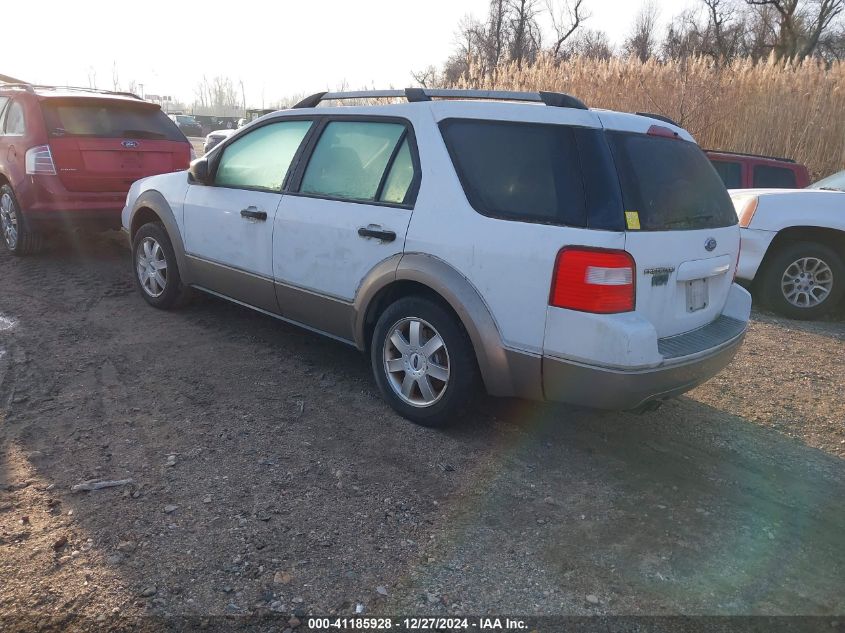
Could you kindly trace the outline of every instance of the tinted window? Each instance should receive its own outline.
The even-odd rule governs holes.
[[[404,202],[414,177],[414,166],[408,140],[406,138],[403,142],[397,153],[386,179],[379,199],[382,201],[400,204]]]
[[[322,134],[315,148],[304,175],[301,187],[301,192],[355,200],[375,200],[388,164],[399,141],[405,135],[405,126],[396,123],[356,122],[335,121],[328,124]]]
[[[753,183],[755,188],[797,188],[796,176],[793,170],[765,165],[755,165],[753,173]]]
[[[119,103],[105,103],[101,100],[97,101],[88,101],[78,100],[74,102],[43,102],[43,111],[49,135],[53,137],[84,136],[89,137],[154,139],[184,141],[185,137],[168,117],[158,107],[148,107]]]
[[[285,121],[262,126],[241,137],[225,148],[216,171],[215,183],[221,186],[275,190],[281,190],[287,172],[299,146],[312,125],[312,121]]]
[[[470,204],[480,213],[510,219],[583,226],[585,222],[584,191],[579,160],[573,129],[559,125],[533,124],[493,121],[448,120],[441,125],[443,136]]]
[[[6,115],[5,124],[5,133],[11,135],[23,135],[25,131],[24,115],[22,106],[17,102],[12,102]]]
[[[609,132],[607,136],[616,162],[626,212],[637,212],[642,230],[674,230],[714,228],[737,224],[736,213],[722,181],[706,156],[696,144],[678,139],[623,132]]]
[[[727,189],[737,189],[742,188],[741,163],[734,162],[711,159],[711,163],[722,180]]]

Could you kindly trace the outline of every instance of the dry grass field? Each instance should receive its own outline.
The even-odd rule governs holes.
[[[576,58],[563,63],[545,58],[530,66],[503,65],[493,76],[483,75],[474,67],[455,87],[518,90],[542,90],[566,92],[579,97],[591,107],[655,113],[670,117],[689,130],[703,147],[790,157],[807,164],[814,179],[845,168],[845,64],[837,63],[827,68],[814,61],[786,66],[740,60],[719,69],[710,60],[696,59],[675,62],[641,61],[634,59],[599,60]]]

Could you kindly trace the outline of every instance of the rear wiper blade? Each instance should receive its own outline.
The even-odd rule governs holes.
[[[121,135],[128,138],[135,138],[158,139],[167,139],[166,135],[161,133],[145,130],[124,130]]]
[[[711,219],[716,216],[712,214],[708,214],[706,215],[700,215],[690,216],[681,219],[664,222],[664,226],[673,226],[680,225],[689,224],[695,221],[702,220],[707,220]]]
[[[832,191],[841,192],[845,191],[845,190],[839,188],[831,187],[819,187],[818,190],[827,191]]]

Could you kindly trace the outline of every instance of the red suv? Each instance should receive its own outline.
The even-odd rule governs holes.
[[[92,222],[105,226],[118,227],[127,192],[134,181],[147,176],[186,169],[193,155],[192,147],[184,135],[157,105],[146,102],[135,95],[78,88],[63,88],[17,83],[0,83],[0,235],[11,253],[21,255],[36,252],[41,246],[43,233],[50,228]]]
[[[807,167],[791,159],[713,150],[706,150],[705,152],[728,189],[749,189],[768,188],[791,189],[804,188],[810,184],[809,173]]]

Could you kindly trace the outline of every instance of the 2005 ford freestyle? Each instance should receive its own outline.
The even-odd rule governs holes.
[[[442,425],[463,409],[480,381],[491,395],[553,400],[600,408],[633,409],[682,393],[710,378],[731,361],[746,332],[751,296],[733,282],[740,244],[736,213],[720,178],[688,132],[660,118],[591,109],[565,94],[407,89],[402,91],[316,94],[289,110],[269,114],[238,131],[185,172],[149,177],[132,185],[121,220],[132,242],[133,273],[142,296],[154,307],[173,308],[192,286],[347,342],[368,353],[377,385],[392,407],[408,419],[424,425]],[[318,107],[322,102],[365,97],[402,101],[376,106]]]

